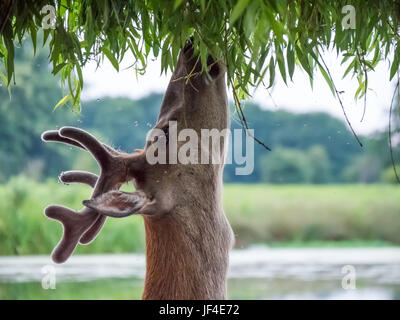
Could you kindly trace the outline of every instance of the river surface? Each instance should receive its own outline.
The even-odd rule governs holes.
[[[400,248],[284,248],[270,248],[263,246],[256,246],[247,249],[233,250],[231,253],[228,277],[228,297],[232,299],[400,299]],[[48,256],[22,256],[0,257],[0,299],[139,299],[143,289],[145,263],[144,254],[76,255],[70,258],[67,263],[60,265],[53,264]]]

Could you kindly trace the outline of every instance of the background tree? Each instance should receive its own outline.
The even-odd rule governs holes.
[[[360,84],[355,96],[360,97],[367,91],[368,81],[367,72],[372,70],[379,61],[392,57],[389,79],[394,78],[399,65],[400,53],[398,30],[399,1],[372,1],[356,0],[348,1],[252,0],[189,1],[179,0],[95,1],[53,0],[23,1],[3,0],[0,4],[0,76],[5,85],[16,84],[10,104],[22,114],[9,113],[11,108],[2,104],[2,135],[5,141],[10,141],[10,117],[25,118],[28,112],[36,120],[48,114],[48,109],[33,111],[43,105],[60,105],[71,101],[76,110],[80,109],[80,94],[83,84],[82,69],[91,59],[100,63],[106,57],[118,71],[120,61],[129,53],[133,70],[138,73],[145,73],[147,60],[153,56],[161,58],[162,71],[173,69],[180,48],[190,37],[204,69],[208,53],[225,63],[228,70],[228,83],[233,89],[237,112],[235,116],[245,125],[244,115],[239,107],[251,87],[260,85],[273,86],[278,71],[286,82],[298,67],[309,73],[311,85],[315,71],[321,72],[335,95],[338,95],[322,54],[328,50],[335,50],[342,55],[344,63],[348,66],[345,76],[355,76]],[[357,173],[342,174],[342,168],[348,165],[348,159],[359,154],[357,146],[345,126],[325,114],[294,117],[284,113],[272,113],[254,108],[249,104],[245,109],[246,117],[257,130],[259,140],[267,142],[270,146],[306,150],[318,144],[325,148],[331,166],[329,170],[333,181],[357,181]],[[110,113],[101,103],[93,102],[98,108],[90,108],[82,114],[82,126],[106,129],[99,134],[123,148],[131,151],[135,138],[127,130],[125,139],[102,123],[102,114]],[[21,141],[8,147],[17,154],[21,148],[35,157],[35,152],[44,152],[31,137],[20,135]],[[36,52],[37,56],[31,66],[33,72],[43,72],[43,82],[31,82],[24,72],[24,61]],[[12,162],[5,151],[1,157],[4,172],[20,171],[22,166],[21,157]],[[62,93],[45,73],[49,72],[46,60],[50,62],[52,73],[59,76],[68,93],[56,104]],[[350,11],[343,10],[346,5],[352,5],[356,13],[355,28],[345,29],[343,24]],[[151,124],[153,109],[147,109],[142,116],[140,109],[135,116]],[[258,167],[253,175],[243,179],[248,182],[262,181],[262,168]],[[381,169],[391,165],[385,161],[385,165],[379,164],[369,181],[378,181]],[[32,47],[23,53],[19,52],[22,41],[27,38],[32,42]],[[128,111],[129,107],[123,100],[114,101],[116,107]],[[14,124],[23,134],[30,126],[21,122]],[[4,102],[9,97],[4,85],[0,91]],[[54,7],[55,21],[51,21],[51,12],[49,5]],[[228,166],[227,181],[234,179]],[[297,127],[296,134],[283,128]],[[50,50],[42,55],[41,44]],[[316,125],[317,116],[326,128]],[[37,127],[28,132],[37,134],[41,130]],[[128,121],[128,117],[119,119],[107,117],[116,121]],[[48,93],[39,90],[39,86],[46,86]],[[7,163],[19,164],[6,170]],[[68,117],[63,113],[64,123],[68,123]],[[19,94],[22,87],[28,89]],[[40,117],[34,112],[43,112]],[[54,155],[55,163],[59,162]]]
[[[296,68],[304,69],[308,73],[312,85],[314,70],[321,72],[334,94],[340,99],[329,70],[323,59],[324,50],[334,50],[342,54],[343,62],[349,65],[344,75],[355,75],[360,85],[355,96],[360,97],[367,93],[368,83],[367,73],[375,67],[380,60],[387,59],[394,52],[388,79],[392,79],[398,70],[400,59],[399,17],[400,1],[349,0],[237,0],[137,0],[133,1],[117,0],[59,0],[34,0],[27,1],[5,0],[0,3],[0,57],[5,67],[4,81],[11,85],[14,74],[14,45],[21,42],[26,35],[31,38],[36,49],[37,36],[43,22],[53,26],[51,5],[54,9],[54,29],[44,29],[44,44],[50,48],[49,60],[52,64],[54,74],[59,73],[63,82],[69,89],[69,93],[60,102],[72,101],[75,107],[79,108],[80,94],[83,85],[82,68],[89,60],[96,60],[99,64],[106,57],[118,71],[120,62],[129,51],[132,56],[132,66],[138,74],[145,72],[147,60],[152,55],[161,58],[162,71],[174,68],[179,51],[190,36],[203,68],[207,69],[206,61],[209,54],[225,63],[228,71],[228,84],[233,88],[236,107],[247,96],[249,87],[256,87],[263,83],[265,76],[269,75],[268,86],[272,86],[275,80],[275,70],[277,66],[284,81],[291,79]],[[238,109],[240,119],[245,123],[243,113]]]
[[[302,183],[310,183],[313,175],[312,168],[309,164],[307,154],[299,150],[284,148],[276,148],[273,154],[261,162],[263,177],[264,179],[273,183],[285,184]]]
[[[33,47],[26,43],[15,51],[16,71],[19,76],[18,85],[14,86],[8,91],[6,86],[0,86],[0,139],[2,147],[0,149],[0,181],[4,181],[7,177],[26,171],[39,177],[57,173],[60,165],[66,165],[70,159],[66,151],[57,152],[55,147],[45,148],[38,137],[47,127],[50,122],[54,126],[72,122],[73,118],[71,110],[67,109],[52,113],[52,108],[60,98],[61,90],[57,82],[50,73],[47,60],[48,50],[40,49],[33,58]],[[27,159],[31,160],[28,165]]]

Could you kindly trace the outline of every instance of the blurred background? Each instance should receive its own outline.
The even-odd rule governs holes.
[[[246,176],[235,176],[235,164],[227,165],[224,174],[224,208],[236,236],[235,248],[232,252],[228,286],[228,298],[245,299],[332,299],[400,299],[400,192],[392,165],[387,131],[389,104],[384,109],[374,105],[378,100],[374,96],[365,114],[370,115],[363,127],[355,117],[364,147],[360,147],[340,115],[340,106],[332,97],[317,101],[321,109],[315,108],[315,97],[308,97],[306,90],[284,91],[277,89],[273,95],[257,92],[253,101],[247,103],[244,110],[249,127],[254,129],[256,136],[274,150],[270,153],[255,143],[255,168],[253,174]],[[78,247],[72,259],[62,266],[53,265],[48,257],[62,234],[62,225],[43,217],[44,206],[55,203],[81,209],[81,201],[90,195],[90,187],[78,185],[68,186],[58,183],[57,177],[61,171],[75,169],[99,172],[96,163],[88,154],[64,145],[43,143],[39,137],[43,131],[69,125],[81,127],[112,146],[130,152],[144,145],[146,133],[155,124],[168,77],[158,77],[159,71],[143,81],[143,91],[139,79],[133,87],[122,77],[117,81],[105,71],[85,70],[84,77],[91,83],[84,94],[81,113],[76,113],[66,106],[52,110],[63,95],[58,79],[51,75],[46,50],[42,49],[34,55],[29,42],[16,51],[16,85],[9,91],[4,84],[0,88],[0,299],[139,299],[142,293],[144,270],[144,232],[142,218],[108,219],[104,229],[92,244]],[[56,290],[42,288],[47,266],[54,268],[57,276]],[[343,266],[353,266],[356,273],[356,288],[347,288],[344,284],[346,273]],[[398,134],[393,133],[393,152],[395,159],[400,159]],[[387,83],[383,103],[390,102],[394,87]],[[297,100],[303,107],[294,112],[293,106],[285,108],[279,105]],[[232,129],[240,127],[232,106]],[[397,128],[397,110],[392,125]],[[128,89],[128,94],[121,93],[120,88]],[[328,111],[338,109],[338,116]],[[130,95],[129,90],[140,94]]]

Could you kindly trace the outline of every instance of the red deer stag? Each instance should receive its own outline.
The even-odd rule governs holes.
[[[60,180],[65,183],[79,182],[93,186],[92,199],[83,201],[84,207],[81,211],[77,212],[62,206],[52,205],[45,209],[45,216],[62,222],[64,229],[63,237],[52,253],[53,260],[57,263],[65,262],[72,253],[78,243],[87,244],[95,238],[105,221],[106,217],[123,217],[131,215],[141,215],[144,220],[146,239],[146,273],[143,299],[224,299],[226,295],[226,277],[229,253],[233,242],[233,233],[224,213],[222,203],[222,186],[223,160],[218,164],[150,164],[146,159],[146,153],[154,141],[147,141],[143,151],[130,154],[120,152],[100,142],[83,130],[71,127],[64,127],[56,131],[46,131],[42,136],[42,140],[66,143],[89,151],[99,163],[102,172],[99,177],[91,173],[79,171],[72,171],[61,173]],[[201,129],[217,129],[221,131],[229,127],[229,123],[224,66],[210,57],[207,62],[209,67],[209,72],[203,72],[198,58],[194,57],[192,45],[187,44],[180,54],[177,65],[166,92],[155,128],[168,132],[169,121],[176,121],[178,131],[188,128],[195,130],[200,138]],[[132,193],[119,191],[120,185],[132,180],[137,191]],[[219,158],[224,159],[225,140],[221,138]],[[171,157],[171,153],[167,148],[167,157]],[[168,144],[168,133],[165,137]],[[178,147],[184,142],[178,142]]]

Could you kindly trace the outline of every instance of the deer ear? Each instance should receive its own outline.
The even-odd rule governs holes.
[[[128,216],[136,213],[146,204],[147,200],[146,195],[142,192],[136,192],[132,193],[113,190],[109,192],[103,194],[90,200],[84,200],[83,204],[87,207],[97,211],[100,214],[108,216],[113,217],[119,218]]]
[[[194,39],[192,35],[186,42],[186,43],[182,51],[185,56],[190,59],[191,58],[193,57],[194,50],[193,45]]]
[[[222,63],[220,61],[216,60],[210,55],[209,55],[207,59],[207,63],[208,71],[206,75],[206,77],[209,82],[212,82],[218,78],[222,75],[225,74],[226,70]]]
[[[207,59],[207,65],[209,68],[209,69],[208,73],[212,80],[216,79],[219,76],[221,72],[219,63],[216,61],[214,59],[210,54]]]

